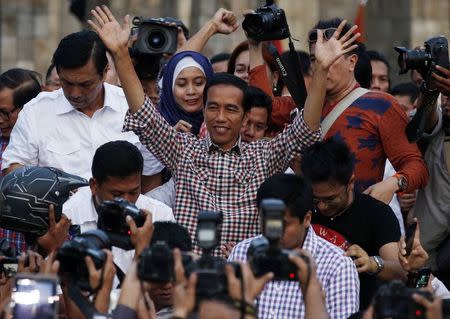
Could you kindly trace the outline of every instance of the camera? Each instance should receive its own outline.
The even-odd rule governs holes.
[[[173,252],[165,241],[158,241],[150,247],[143,250],[140,257],[138,265],[138,278],[143,281],[156,282],[163,283],[175,281]],[[183,267],[187,268],[192,261],[192,257],[185,253],[181,252]]]
[[[247,259],[251,269],[256,277],[260,277],[269,272],[273,272],[274,276],[273,280],[284,281],[298,281],[298,270],[296,265],[289,260],[289,254],[294,254],[304,259],[308,262],[308,257],[291,250],[281,249],[279,244],[284,232],[284,220],[285,206],[283,201],[278,199],[264,199],[261,204],[261,213],[263,221],[263,236],[254,239],[250,244],[247,254]]]
[[[18,255],[14,247],[10,245],[6,238],[0,238],[0,256],[5,257],[0,260],[0,273],[4,273],[7,278],[13,277],[17,272],[18,260]]]
[[[281,40],[290,37],[290,33],[284,10],[275,5],[273,1],[267,1],[265,6],[256,9],[254,13],[247,14],[244,19],[242,26],[249,38],[259,41]]]
[[[111,201],[105,201],[100,204],[97,210],[98,214],[98,229],[104,230],[109,238],[112,245],[126,250],[134,249],[130,237],[130,230],[128,225],[126,222],[126,216],[130,216],[135,222],[137,227],[142,227],[145,222],[145,214],[140,211],[135,205],[121,198],[116,198]]]
[[[137,40],[133,47],[136,52],[142,54],[158,54],[167,53],[171,54],[175,53],[177,48],[178,30],[177,26],[167,25],[167,21],[163,18],[149,18],[135,17],[132,21],[138,34]]]
[[[72,280],[82,291],[90,291],[92,290],[89,284],[89,273],[84,258],[87,256],[91,257],[97,270],[103,267],[106,260],[106,253],[101,249],[111,249],[111,245],[108,237],[105,232],[98,230],[92,230],[75,237],[73,240],[64,242],[63,244],[57,252],[56,258],[60,263],[60,267],[59,271],[60,275],[66,276]]]
[[[399,53],[398,62],[400,69],[400,74],[404,74],[410,70],[417,70],[427,82],[430,79],[431,73],[436,71],[436,64],[449,70],[449,63],[448,42],[446,38],[441,36],[431,38],[424,42],[424,49],[408,49],[404,47],[395,47],[395,50]],[[436,73],[445,76],[439,72]]]

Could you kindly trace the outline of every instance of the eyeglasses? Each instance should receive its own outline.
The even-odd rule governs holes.
[[[3,120],[8,120],[10,119],[10,115],[18,109],[19,109],[21,108],[14,107],[13,109],[9,111],[2,109],[0,109],[0,118],[5,119]]]
[[[332,38],[336,30],[336,28],[329,28],[327,29],[322,30],[320,29],[314,29],[309,32],[308,37],[308,41],[309,43],[313,43],[317,42],[317,32],[321,30],[325,40],[328,40]]]
[[[337,203],[344,198],[344,197],[348,192],[348,185],[346,185],[344,189],[339,193],[333,196],[326,198],[313,198],[313,203],[316,208],[318,204],[321,203],[328,207],[329,206]]]

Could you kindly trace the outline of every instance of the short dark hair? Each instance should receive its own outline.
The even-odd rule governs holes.
[[[56,66],[58,73],[60,69],[74,69],[82,67],[88,63],[90,58],[92,58],[98,74],[103,76],[108,62],[106,55],[106,48],[105,46],[99,37],[94,31],[88,30],[73,33],[68,35],[62,39],[53,55],[52,63]]]
[[[312,189],[310,185],[306,180],[299,176],[291,174],[275,174],[264,181],[260,186],[257,192],[257,196],[256,200],[258,209],[260,208],[263,199],[274,198],[281,199],[283,201],[293,217],[297,217],[302,222],[306,214],[314,209]]]
[[[390,65],[387,59],[381,52],[374,50],[366,50],[367,54],[369,57],[370,61],[379,61],[385,64],[388,70],[388,75],[390,72]]]
[[[253,86],[248,86],[246,92],[244,96],[244,104],[249,104],[251,105],[250,109],[256,107],[264,108],[267,110],[268,116],[268,121],[269,121],[271,117],[272,107],[272,98],[261,89],[257,87]]]
[[[358,60],[355,66],[354,74],[357,81],[362,88],[370,89],[372,77],[372,69],[370,59],[368,54],[363,43],[358,43]]]
[[[103,144],[97,149],[94,155],[92,165],[92,175],[98,183],[102,183],[106,181],[108,177],[114,177],[119,178],[127,177],[133,174],[139,173],[141,174],[143,170],[143,158],[139,149],[134,145],[127,141],[119,140],[121,141],[114,141]]]
[[[0,90],[7,88],[13,90],[13,104],[15,108],[21,108],[27,103],[38,95],[41,91],[41,86],[39,80],[40,76],[37,72],[29,70],[18,68],[14,68],[6,71],[0,75]]]
[[[174,222],[164,222],[160,221],[154,223],[154,229],[151,242],[150,244],[154,244],[158,241],[163,241],[167,243],[170,249],[178,248],[182,251],[192,251],[192,240],[187,229],[181,225]]]
[[[411,103],[414,103],[418,97],[420,92],[420,89],[414,83],[410,82],[404,82],[406,83],[402,83],[398,84],[391,89],[391,95],[396,96],[396,95],[407,96],[409,97]]]
[[[228,73],[224,72],[214,73],[210,79],[208,79],[203,92],[203,100],[205,107],[207,103],[208,90],[212,87],[218,85],[228,85],[233,86],[241,90],[243,94],[243,98],[242,105],[245,113],[250,109],[251,105],[249,104],[249,100],[245,98],[247,92],[248,84],[243,80],[238,77]]]
[[[331,28],[336,28],[340,25],[343,20],[342,18],[337,17],[333,18],[324,20],[319,20],[319,22],[313,27],[313,31],[315,29],[319,29],[323,30]],[[344,26],[341,32],[340,36],[342,36],[345,34],[352,28],[353,24],[347,22]],[[347,53],[347,55],[355,54],[359,54],[356,47],[355,49]]]
[[[314,144],[307,149],[302,156],[301,163],[301,169],[305,177],[312,183],[332,181],[346,186],[349,182],[353,173],[354,167],[354,157],[346,143],[331,138]]]
[[[222,52],[224,53],[219,53],[211,57],[210,60],[211,64],[217,63],[219,62],[228,61],[230,59],[231,55],[232,54],[228,53]]]

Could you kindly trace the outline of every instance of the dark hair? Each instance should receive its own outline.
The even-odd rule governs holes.
[[[410,82],[404,82],[406,83],[402,83],[398,84],[391,89],[391,95],[396,96],[396,95],[407,96],[409,97],[411,103],[414,103],[418,97],[420,92],[420,89],[414,83]]]
[[[354,158],[349,148],[346,143],[331,138],[314,144],[307,149],[302,156],[301,163],[301,169],[305,177],[312,183],[333,181],[346,186],[349,182],[354,170]]]
[[[319,20],[319,22],[313,27],[313,31],[315,29],[320,29],[322,30],[332,28],[336,28],[340,25],[343,20],[342,18],[336,17],[335,18],[324,20]],[[341,32],[340,36],[342,36],[348,32],[351,28],[353,26],[351,23],[347,22],[344,26]],[[356,47],[355,49],[347,53],[347,56],[353,54],[357,54],[358,52]]]
[[[257,192],[256,200],[258,209],[259,209],[263,199],[274,198],[283,200],[283,201],[293,216],[298,218],[302,222],[306,214],[306,213],[313,210],[313,196],[311,186],[306,180],[299,176],[291,174],[283,174],[276,174],[266,179],[260,186]]]
[[[298,51],[296,51],[299,62],[301,69],[302,74],[305,75],[310,75],[311,73],[311,64],[310,57],[308,53],[304,51],[296,50]],[[292,65],[290,55],[290,51],[284,51],[281,55],[282,60],[284,65],[286,66],[288,70],[292,70],[294,69]]]
[[[93,158],[92,167],[92,175],[98,183],[102,183],[106,181],[108,177],[127,177],[136,173],[142,173],[143,169],[143,158],[141,153],[136,146],[127,141],[119,140],[121,141],[114,141],[103,144],[97,149]]]
[[[192,251],[192,240],[187,229],[181,225],[174,222],[164,222],[160,221],[154,223],[154,229],[151,242],[150,244],[154,244],[158,241],[163,241],[167,243],[170,249],[178,248],[182,251]]]
[[[7,88],[13,90],[13,104],[15,108],[21,108],[28,102],[37,96],[41,91],[41,86],[39,80],[40,76],[37,72],[29,70],[18,68],[14,68],[6,71],[0,75],[0,90]]]
[[[246,97],[248,85],[245,81],[234,75],[224,72],[214,73],[210,79],[208,79],[203,92],[203,100],[205,107],[207,104],[208,90],[212,87],[218,85],[228,85],[233,86],[237,88],[242,91],[243,95],[242,106],[244,110],[244,113],[248,111],[251,106],[250,101]]]
[[[369,57],[363,43],[358,43],[358,60],[355,66],[354,74],[357,81],[362,88],[370,89],[372,76],[372,69]]]
[[[59,73],[59,69],[73,69],[83,67],[88,63],[90,58],[92,58],[98,74],[103,76],[108,62],[106,55],[106,48],[105,46],[99,37],[94,31],[86,30],[70,34],[61,40],[53,56],[52,62],[56,67]]]
[[[230,59],[231,55],[232,54],[223,52],[215,55],[210,58],[211,65],[218,62],[227,61]]]
[[[388,70],[388,75],[390,72],[390,65],[386,57],[381,53],[377,51],[373,50],[370,50],[366,51],[369,57],[370,61],[379,61],[385,64]]]
[[[248,86],[246,92],[244,96],[244,100],[243,104],[248,104],[251,106],[250,109],[256,107],[264,108],[267,110],[268,116],[268,123],[271,117],[272,107],[272,98],[268,95],[261,89],[257,87],[253,86]]]

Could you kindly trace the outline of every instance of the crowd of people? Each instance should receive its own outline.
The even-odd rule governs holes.
[[[309,52],[296,52],[301,70],[288,67],[288,72],[299,73],[308,92],[304,105],[295,104],[268,44],[248,37],[233,50],[207,57],[200,53],[214,34],[230,34],[239,29],[236,14],[221,8],[192,37],[181,20],[165,18],[166,24],[178,28],[177,50],[174,54],[146,55],[135,51],[129,15],[120,23],[106,6],[95,8],[88,23],[91,29],[69,34],[60,41],[43,81],[37,72],[16,67],[0,74],[1,169],[4,176],[26,167],[52,167],[86,179],[89,186],[78,188],[63,205],[61,218],[57,218],[53,204],[48,207],[48,232],[35,238],[11,228],[0,228],[0,266],[11,248],[21,254],[17,268],[18,278],[35,273],[58,280],[59,314],[60,318],[333,318],[398,318],[412,309],[413,318],[441,319],[450,314],[450,253],[450,71],[438,65],[426,75],[411,69],[411,82],[390,86],[391,67],[381,52],[366,50],[356,26],[340,18],[319,21],[307,35]],[[120,198],[137,207],[144,218],[141,224],[127,215],[126,222],[132,250],[116,244],[103,249],[103,260],[98,264],[94,254],[81,257],[87,282],[80,286],[80,272],[71,276],[61,258],[61,249],[84,234],[88,240],[100,226],[99,213],[103,204]],[[268,244],[296,269],[289,279],[277,277],[276,268],[259,276],[255,273],[254,256],[269,231],[279,226],[283,233]],[[17,280],[1,266],[0,291],[3,318],[45,318],[32,312],[24,317],[17,309]],[[220,212],[217,243],[206,251],[200,234],[200,212]],[[166,281],[142,270],[150,249],[163,243],[170,248],[169,257],[157,260],[160,266],[171,274]],[[284,203],[280,223],[268,223],[265,204],[272,198]],[[425,115],[421,137],[411,143],[406,128],[417,112]],[[186,262],[187,258],[215,258],[216,266],[208,268],[214,275],[194,269]],[[383,287],[395,284],[416,289],[425,272],[424,292],[413,289],[402,295],[397,288],[389,290],[391,303],[382,298]],[[205,289],[223,289],[219,295],[204,293]],[[287,65],[291,60],[288,52],[281,56]],[[75,287],[81,287],[77,297]]]

